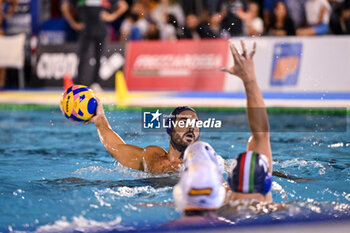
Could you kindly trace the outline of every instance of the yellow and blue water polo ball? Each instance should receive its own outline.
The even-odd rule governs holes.
[[[63,94],[62,93],[62,98],[60,102],[60,107],[63,114],[70,120],[82,122],[90,120],[94,115],[96,111],[97,106],[97,102],[94,95],[93,91],[86,86],[80,85],[73,85],[65,90]]]

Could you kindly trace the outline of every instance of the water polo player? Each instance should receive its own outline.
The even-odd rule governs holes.
[[[268,118],[262,94],[258,86],[254,69],[253,57],[257,46],[254,42],[253,50],[248,54],[244,43],[241,40],[242,54],[239,54],[233,43],[229,44],[234,61],[234,66],[231,68],[224,68],[223,70],[240,78],[243,82],[245,88],[247,101],[247,111],[249,127],[252,135],[248,140],[247,151],[241,154],[234,159],[228,179],[230,187],[233,191],[231,199],[239,199],[243,198],[250,199],[254,199],[267,202],[272,202],[272,195],[269,191],[271,187],[272,163],[272,158],[270,142]]]
[[[179,124],[170,124],[171,128],[166,129],[170,137],[169,144],[169,151],[167,152],[161,147],[152,145],[142,148],[134,145],[126,144],[122,138],[117,133],[113,131],[106,117],[105,116],[101,102],[97,98],[98,104],[96,115],[90,120],[95,124],[101,141],[112,157],[114,158],[124,166],[135,169],[155,173],[161,173],[175,171],[179,170],[179,165],[182,164],[182,156],[187,146],[197,140],[199,136],[199,129],[191,127],[180,127]],[[189,107],[176,107],[171,114],[172,118],[170,120],[174,122],[190,120],[194,119],[198,119],[198,117],[195,110]]]
[[[271,188],[272,184],[272,177],[269,171],[269,167],[268,160],[266,156],[252,151],[248,151],[238,155],[233,161],[228,176],[228,184],[232,191],[228,192],[229,200],[248,199],[252,199],[263,202],[271,202],[270,196],[267,196]]]
[[[170,135],[169,148],[168,152],[157,146],[150,146],[143,148],[137,146],[126,144],[123,140],[117,133],[113,131],[104,113],[101,102],[98,99],[98,105],[96,115],[91,120],[96,126],[101,141],[110,154],[123,165],[134,169],[146,171],[153,173],[160,173],[174,171],[178,170],[179,166],[182,162],[182,155],[187,146],[196,141],[199,136],[199,128],[187,128],[173,127],[168,130],[168,134]],[[252,51],[248,54],[244,44],[241,40],[243,54],[239,54],[233,43],[230,43],[230,47],[234,60],[234,66],[230,68],[223,68],[222,70],[239,77],[244,83],[247,99],[247,110],[248,120],[252,135],[248,143],[247,150],[251,150],[267,156],[269,167],[269,172],[272,173],[272,162],[269,135],[269,126],[263,98],[257,83],[255,75],[253,58],[256,47],[255,43]],[[187,119],[198,119],[196,111],[189,107],[179,107],[174,110],[172,115],[175,115],[173,121],[179,121]]]
[[[207,143],[198,141],[188,146],[184,154],[184,168],[181,172],[181,177],[178,183],[173,190],[173,194],[177,210],[182,212],[183,216],[180,218],[172,221],[163,225],[161,228],[166,229],[174,229],[203,226],[212,226],[225,225],[226,223],[223,219],[218,217],[218,211],[224,201],[226,191],[222,181],[223,163],[221,156],[217,155],[213,148]]]

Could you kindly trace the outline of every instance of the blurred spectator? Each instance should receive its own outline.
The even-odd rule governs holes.
[[[123,41],[130,40],[141,40],[142,38],[142,34],[140,29],[138,28],[137,23],[139,19],[139,17],[138,15],[134,13],[131,13],[127,15],[127,16],[124,20],[121,26],[121,38],[119,38]]]
[[[305,2],[306,4],[307,0],[285,0],[285,3],[287,7],[288,14],[293,21],[295,26],[295,28],[299,28],[305,25],[306,21],[305,10]]]
[[[0,0],[0,36],[4,35],[6,31],[6,19],[7,19],[14,13],[16,8],[18,4],[18,1],[16,0]],[[0,68],[0,89],[4,88],[5,84],[6,70],[6,68]]]
[[[244,34],[248,36],[260,36],[263,32],[264,28],[264,24],[262,19],[259,16],[259,5],[255,2],[250,2],[248,5],[248,11],[244,12],[242,9],[237,11],[237,14],[240,19],[243,20],[244,24]]]
[[[213,34],[213,38],[215,38],[226,37],[226,36],[222,34],[222,22],[223,18],[221,14],[220,13],[216,13],[212,15],[211,15],[209,23],[209,27]]]
[[[330,27],[331,31],[335,34],[350,34],[350,0],[346,0],[342,3],[334,6],[332,12],[330,20]]]
[[[282,0],[264,0],[263,11],[263,20],[265,25],[265,29],[269,28],[271,17],[273,15],[274,9],[277,3],[281,1],[284,2],[286,1]]]
[[[340,21],[340,25],[341,23],[342,30],[344,34],[350,34],[350,0],[345,0],[344,2],[342,11]]]
[[[201,22],[198,16],[194,15],[195,14],[191,14],[186,17],[186,25],[181,35],[179,36],[182,38],[194,39],[207,38],[215,38],[215,35],[211,30],[207,23]]]
[[[148,26],[148,22],[147,17],[149,17],[149,13],[147,9],[145,9],[144,5],[139,2],[137,2],[133,4],[131,8],[131,12],[138,15],[137,27],[140,29],[142,36],[146,36],[145,35],[147,31]]]
[[[128,37],[133,26],[137,28],[133,28],[133,32],[139,31],[141,37],[139,38],[141,39],[146,37],[146,35],[148,27],[148,21],[146,18],[146,12],[147,12],[143,5],[139,2],[137,2],[132,5],[130,13],[126,19],[122,22],[121,27],[121,35],[119,40],[124,41],[131,38],[128,38]]]
[[[295,28],[298,28],[305,25],[306,20],[305,15],[305,3],[309,0],[264,0],[263,13],[263,19],[266,33],[268,28],[271,28],[269,26],[271,22],[272,16],[274,13],[275,8],[278,3],[281,2],[285,4],[287,13],[291,19],[292,19],[294,24],[293,24]]]
[[[149,21],[148,30],[146,34],[146,35],[145,39],[150,40],[159,40],[160,38],[160,33],[158,29],[157,24],[153,21]]]
[[[177,34],[178,24],[176,19],[174,15],[170,14],[165,17],[167,17],[167,21],[165,24],[161,24],[160,27],[160,36],[162,40],[176,40],[177,38]]]
[[[241,0],[223,0],[221,6],[221,12],[224,18],[222,24],[223,29],[227,32],[232,36],[239,36],[243,35],[243,23],[241,19],[237,16],[237,12],[240,11],[244,11],[246,8],[245,2]]]
[[[330,15],[330,9],[331,11],[330,5],[327,0],[308,0],[305,6],[307,23],[309,27],[297,29],[297,35],[301,36],[320,35],[327,34],[328,32],[328,26]]]
[[[181,0],[181,4],[183,9],[186,16],[192,14],[193,14],[199,17],[200,16],[202,15],[204,6],[203,5],[203,0]]]
[[[180,4],[174,0],[160,0],[160,3],[155,7],[151,13],[152,18],[158,25],[167,24],[168,16],[170,14],[175,16],[178,26],[182,27],[185,23],[185,18],[183,10]]]
[[[147,18],[149,17],[149,13],[158,5],[158,1],[160,0],[135,0],[138,2],[143,5],[144,9],[146,10],[145,15],[146,19]]]
[[[101,91],[102,89],[99,83],[99,79],[100,59],[103,52],[105,40],[107,33],[107,22],[113,22],[127,11],[129,5],[123,0],[110,0],[101,2],[101,5],[96,5],[95,1],[64,0],[63,0],[61,7],[62,12],[65,18],[73,29],[80,31],[78,54],[80,60],[78,70],[78,76],[77,80],[79,84],[84,84],[96,91]],[[94,44],[94,56],[95,62],[92,82],[87,81],[84,75],[84,68],[89,64],[88,55],[90,44]],[[77,9],[78,16],[81,21],[77,21],[71,14],[71,6]],[[110,13],[109,10],[116,4],[118,5],[116,9]]]
[[[332,8],[337,5],[341,3],[343,3],[347,0],[328,0],[328,1],[330,4]]]
[[[4,35],[6,30],[6,20],[10,17],[11,17],[14,12],[15,12],[16,8],[18,5],[18,0],[1,0],[0,3],[0,35]]]
[[[292,20],[289,16],[287,12],[286,6],[282,1],[277,3],[274,9],[273,15],[271,16],[270,25],[268,29],[268,33],[269,35],[278,36],[286,36],[295,35],[295,29],[294,24]]]
[[[203,0],[204,6],[208,11],[210,15],[213,15],[219,12],[217,11],[220,11],[219,6],[220,8],[220,4],[222,0]]]

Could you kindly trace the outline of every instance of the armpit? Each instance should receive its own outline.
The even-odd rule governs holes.
[[[167,159],[167,152],[163,149],[161,147],[155,146],[149,146],[144,149],[143,162],[144,171],[152,173],[160,173],[164,172],[164,166],[170,166],[166,163],[169,162]]]

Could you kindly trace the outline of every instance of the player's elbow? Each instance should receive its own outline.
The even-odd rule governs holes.
[[[270,132],[270,128],[269,124],[265,122],[261,123],[253,124],[250,125],[251,132],[254,136],[254,134],[260,135],[263,135]]]
[[[252,133],[252,136],[254,140],[259,141],[265,141],[269,140],[270,136],[270,134],[268,130],[266,131]]]

